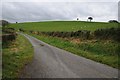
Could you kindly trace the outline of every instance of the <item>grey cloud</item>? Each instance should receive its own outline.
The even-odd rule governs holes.
[[[119,0],[118,7],[118,21],[120,21],[120,2]]]
[[[79,3],[75,2],[58,2],[60,3],[56,2],[4,2],[2,5],[2,15],[3,19],[5,19],[11,22],[17,22],[15,21],[21,22],[30,21],[34,21],[51,20],[71,20],[75,18],[80,17],[81,20],[87,20],[85,19],[89,16],[93,16],[94,18],[94,20],[99,21],[108,21],[110,19],[117,19],[117,4],[116,2],[108,3],[104,2],[106,3],[96,3],[78,2]]]
[[[3,0],[3,2],[118,2],[120,0]]]

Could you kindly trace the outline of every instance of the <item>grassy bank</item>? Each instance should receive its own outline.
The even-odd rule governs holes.
[[[5,45],[3,46],[2,53],[2,59],[3,57],[2,62],[2,67],[3,65],[2,72],[2,77],[5,78],[18,78],[19,76],[19,74],[21,70],[25,65],[26,64],[32,60],[33,54],[33,50],[32,46],[26,38],[20,35],[18,35],[15,41],[9,42],[7,46]]]
[[[106,64],[113,67],[118,68],[118,53],[120,52],[119,47],[120,43],[119,43],[112,41],[89,41],[91,40],[82,41],[79,43],[73,43],[72,41],[63,39],[61,38],[46,36],[42,35],[40,36],[33,34],[29,34],[49,44],[60,48],[71,52],[77,55],[85,57],[101,63]]]
[[[118,27],[118,23],[109,23],[105,22],[107,23],[103,22],[92,22],[78,21],[47,21],[45,22],[35,22],[21,23],[10,24],[11,27],[17,29],[18,30],[20,28],[26,30],[41,31],[49,32],[52,31],[71,31],[84,30],[88,30],[93,31],[97,29],[108,28],[114,27]]]

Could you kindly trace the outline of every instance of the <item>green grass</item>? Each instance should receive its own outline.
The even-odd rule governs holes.
[[[10,26],[17,29],[17,31],[20,27],[21,28],[25,30],[29,30],[42,31],[70,31],[85,30],[89,30],[93,31],[97,29],[105,28],[118,27],[118,24],[116,23],[109,23],[105,22],[107,23],[103,22],[92,22],[78,21],[49,21],[47,22],[33,22],[23,23],[11,24]]]
[[[89,41],[82,41],[81,43],[77,44],[73,43],[69,41],[67,41],[63,39],[55,37],[45,36],[42,35],[40,36],[33,34],[29,34],[49,44],[60,48],[71,52],[77,55],[85,57],[101,63],[106,64],[115,68],[118,68],[118,53],[120,52],[119,47],[120,43],[115,42],[111,41],[106,42],[106,41],[91,42]]]
[[[4,47],[2,50],[2,59],[3,57],[2,62],[2,66],[3,64],[2,71],[2,77],[5,78],[18,78],[20,73],[22,69],[25,65],[26,64],[32,60],[33,56],[33,50],[32,46],[26,38],[20,35],[18,35],[16,40],[11,42],[9,42],[9,46],[8,47]]]

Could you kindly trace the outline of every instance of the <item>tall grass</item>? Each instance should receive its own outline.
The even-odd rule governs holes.
[[[33,54],[33,50],[32,46],[27,39],[20,35],[18,35],[16,39],[16,40],[9,42],[9,45],[8,46],[3,48],[2,51],[2,78],[6,80],[6,78],[13,78],[11,79],[15,78],[19,78],[19,73],[20,75],[21,70],[25,65],[26,64],[32,60]]]

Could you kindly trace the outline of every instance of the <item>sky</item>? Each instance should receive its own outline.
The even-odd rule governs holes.
[[[110,20],[118,20],[118,0],[84,0],[28,0],[3,0],[1,4],[3,5],[1,6],[0,7],[0,11],[2,12],[0,16],[0,19],[8,20],[10,22],[28,22],[43,21],[66,20],[76,20],[76,18],[79,18],[80,21],[86,21],[88,17],[93,17],[93,21],[100,22],[108,22]]]

